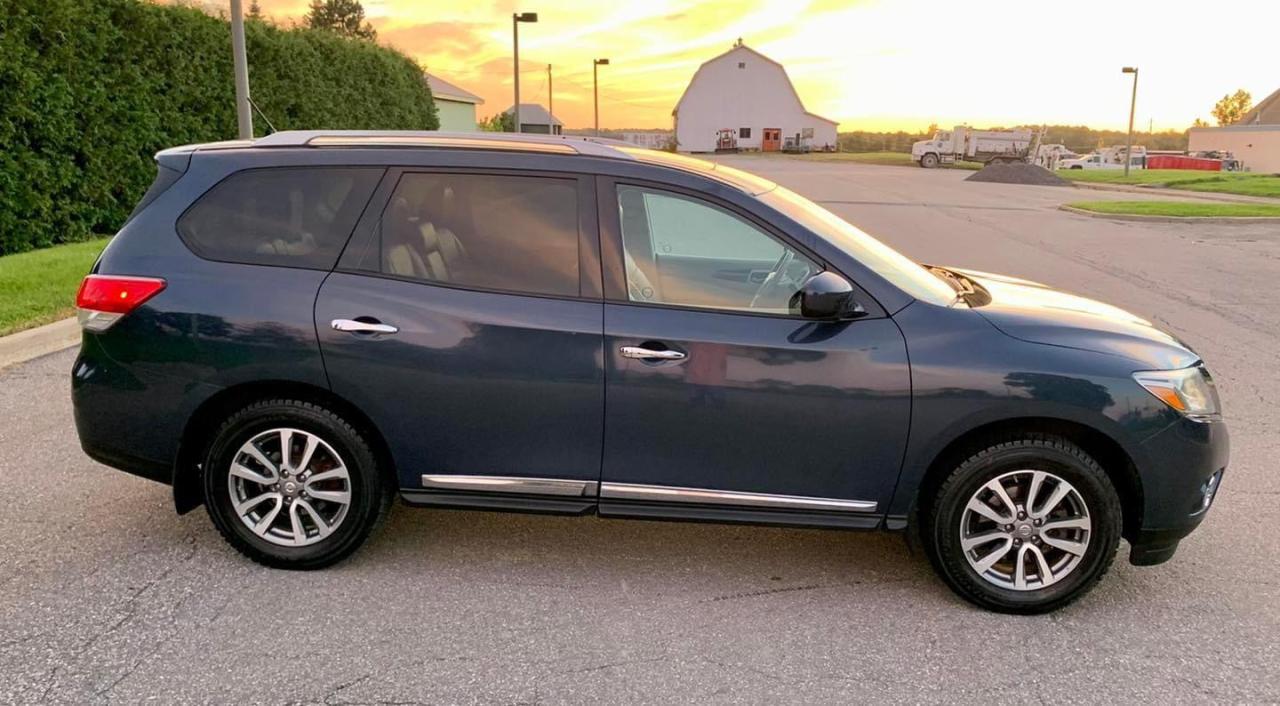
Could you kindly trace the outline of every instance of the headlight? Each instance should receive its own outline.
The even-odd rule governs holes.
[[[1193,419],[1203,420],[1220,414],[1219,399],[1213,380],[1206,368],[1201,363],[1187,368],[1163,371],[1141,371],[1133,374],[1134,379],[1153,395],[1172,408]]]

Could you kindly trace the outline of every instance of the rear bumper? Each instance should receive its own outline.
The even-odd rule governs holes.
[[[194,397],[205,392],[202,386],[187,384],[163,375],[145,373],[120,364],[107,354],[94,334],[86,334],[72,370],[71,393],[76,429],[83,451],[97,462],[135,475],[171,485],[178,443]]]
[[[1225,424],[1221,421],[1201,422],[1181,419],[1143,443],[1150,462],[1148,468],[1139,470],[1142,479],[1144,512],[1141,527],[1131,541],[1130,563],[1141,566],[1160,564],[1172,558],[1181,540],[1197,528],[1208,514],[1225,475],[1229,456],[1229,435]]]

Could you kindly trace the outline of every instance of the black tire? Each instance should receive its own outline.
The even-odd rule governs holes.
[[[920,158],[920,166],[927,169],[931,169],[937,167],[939,163],[939,157],[933,153],[927,153]]]
[[[1122,511],[1118,495],[1109,477],[1099,464],[1079,447],[1062,438],[1046,434],[1028,433],[997,440],[971,454],[957,466],[939,486],[923,516],[922,539],[932,564],[943,580],[960,596],[981,607],[998,612],[1018,614],[1038,614],[1054,611],[1078,599],[1090,590],[1108,570],[1115,557],[1122,529]],[[971,497],[990,480],[1015,470],[1044,470],[1056,475],[1073,485],[1087,505],[1092,526],[1088,544],[1078,565],[1059,581],[1041,589],[1019,590],[999,586],[986,580],[970,565],[961,546],[961,526],[964,510]]]
[[[359,548],[385,516],[394,493],[393,485],[381,471],[371,447],[359,430],[335,413],[314,403],[287,399],[258,401],[231,415],[219,426],[203,464],[203,486],[206,510],[214,525],[230,545],[253,561],[273,568],[307,570],[324,568],[344,559]],[[255,534],[235,512],[227,481],[232,462],[241,446],[256,435],[272,429],[285,427],[304,431],[319,437],[341,457],[350,477],[350,502],[345,515],[330,535],[312,544],[294,547],[275,544]]]

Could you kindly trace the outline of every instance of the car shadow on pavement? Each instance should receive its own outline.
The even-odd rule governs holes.
[[[543,586],[611,583],[631,591],[692,594],[685,597],[712,601],[771,592],[893,583],[916,595],[906,599],[954,600],[934,577],[922,552],[911,550],[900,534],[685,522],[651,521],[412,508],[396,505],[382,528],[347,565],[364,569],[374,566],[394,567],[395,571],[469,578],[478,582],[522,583]]]

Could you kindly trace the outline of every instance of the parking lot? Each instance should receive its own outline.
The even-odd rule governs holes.
[[[1168,565],[1138,569],[1121,559],[1093,593],[1059,614],[1022,618],[985,613],[955,598],[897,535],[395,508],[381,532],[355,558],[322,573],[278,572],[252,564],[225,545],[202,511],[175,517],[168,488],[107,469],[84,457],[75,439],[68,393],[72,350],[0,371],[0,672],[0,702],[430,703],[445,702],[1091,702],[1095,703],[1270,702],[1280,700],[1280,484],[1275,463],[1280,445],[1280,334],[1280,226],[1151,224],[1093,219],[1056,210],[1062,201],[1136,196],[1047,187],[965,183],[966,171],[898,168],[784,158],[736,157],[724,161],[763,174],[823,204],[918,260],[1026,277],[1107,301],[1163,324],[1201,353],[1217,377],[1232,434],[1232,463],[1213,512]]]

